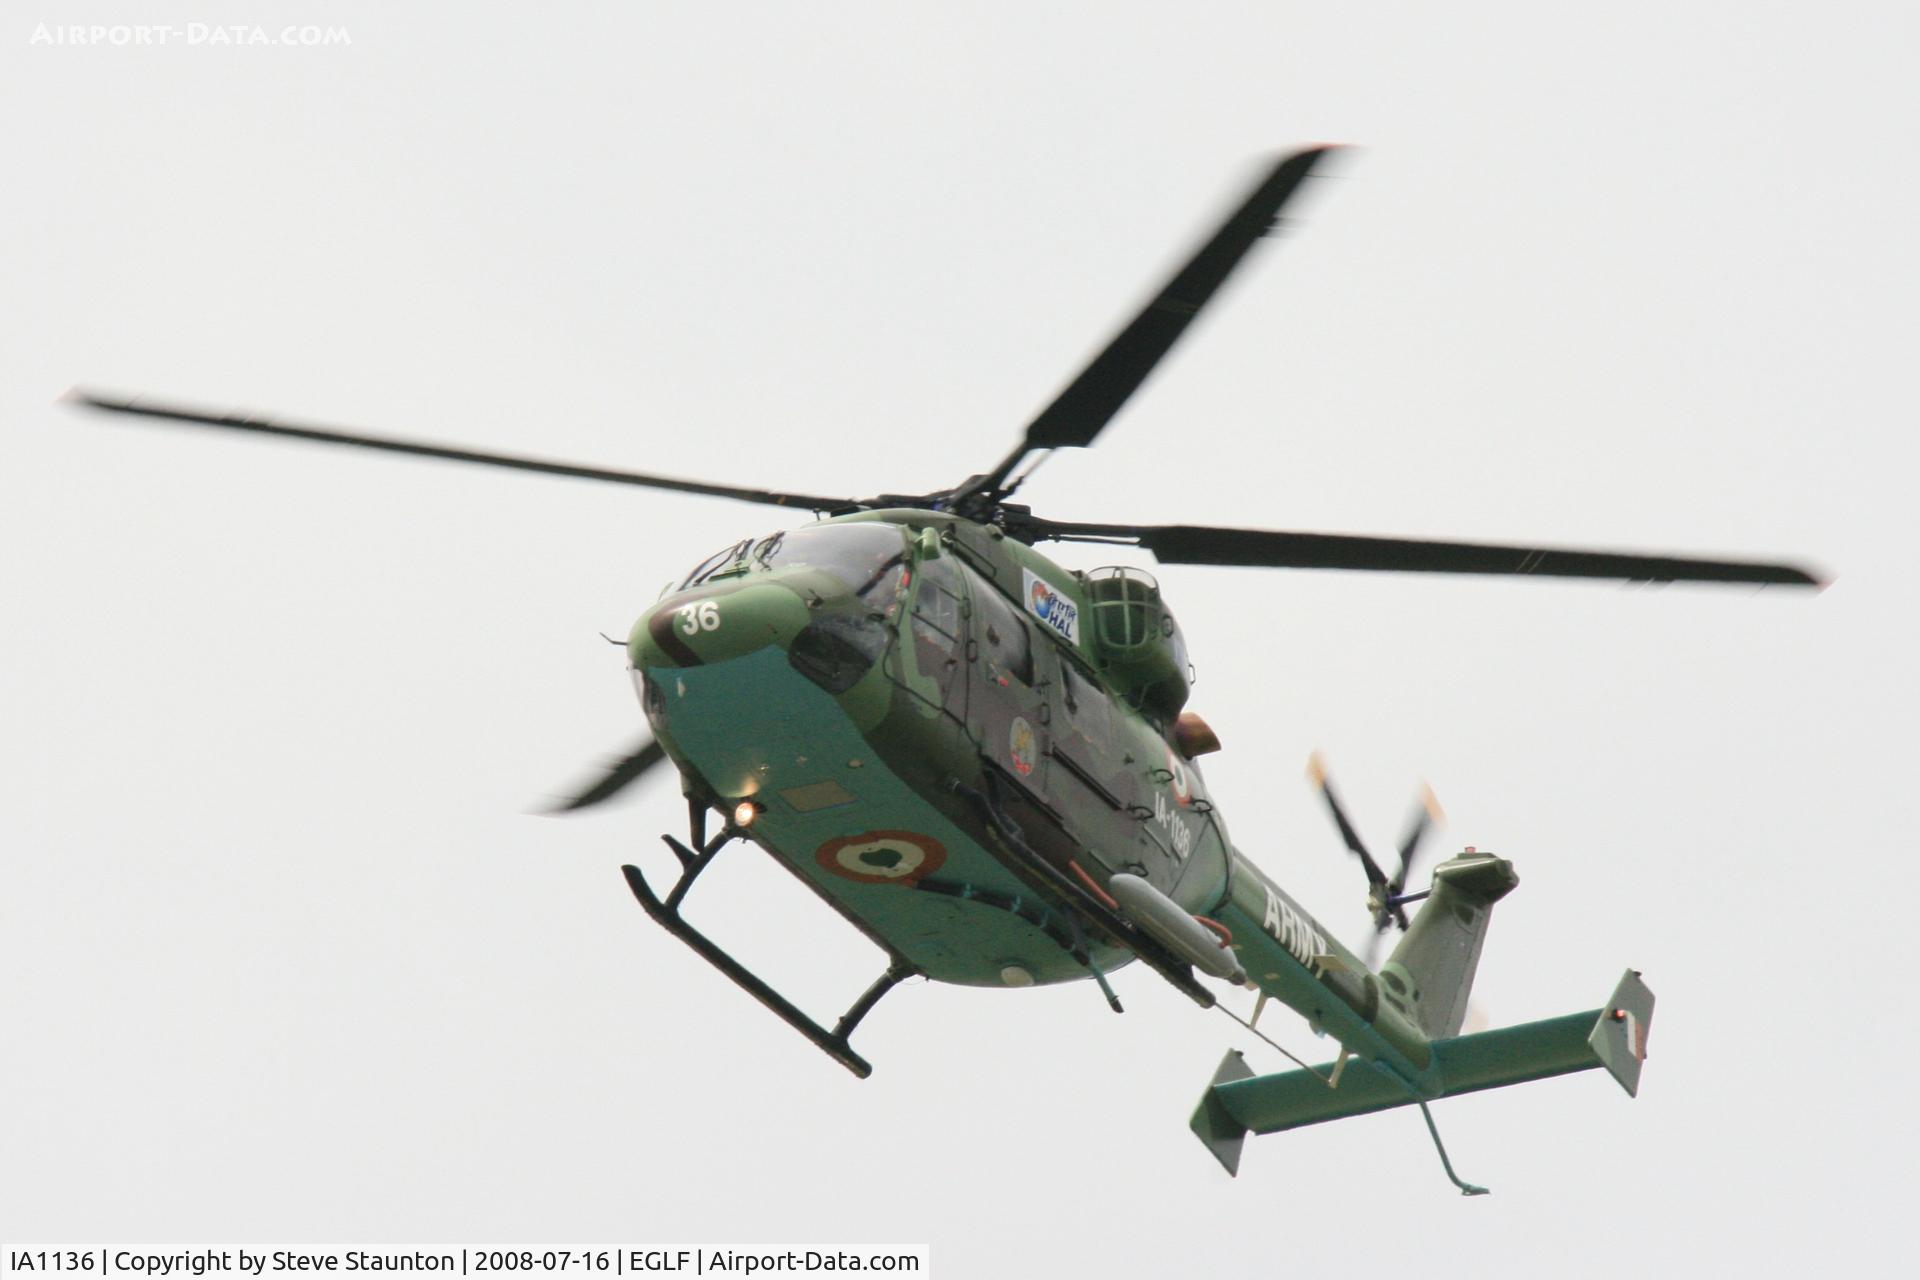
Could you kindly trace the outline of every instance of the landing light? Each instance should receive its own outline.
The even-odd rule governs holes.
[[[762,808],[752,800],[743,800],[734,808],[732,816],[734,825],[742,829],[750,827],[756,819]]]

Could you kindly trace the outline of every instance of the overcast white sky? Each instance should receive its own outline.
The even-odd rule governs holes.
[[[1904,1271],[1915,1142],[1910,949],[1915,597],[1916,14],[1908,5],[1089,5],[674,5],[46,4],[0,22],[1,503],[6,659],[0,666],[0,1232],[13,1239],[930,1241],[938,1275],[1266,1276],[1417,1262],[1440,1275]],[[1324,139],[1359,143],[1091,452],[1054,458],[1027,493],[1055,518],[1223,523],[1805,559],[1839,576],[1824,595],[1166,568],[1201,674],[1195,702],[1228,744],[1207,770],[1239,845],[1356,943],[1363,885],[1300,776],[1309,749],[1325,748],[1362,829],[1388,844],[1423,776],[1450,811],[1449,839],[1513,857],[1524,884],[1498,911],[1478,1000],[1500,1024],[1593,1007],[1632,964],[1661,998],[1640,1100],[1595,1073],[1439,1104],[1456,1165],[1496,1194],[1463,1202],[1443,1180],[1416,1113],[1396,1112],[1252,1141],[1235,1182],[1187,1134],[1186,1117],[1234,1031],[1143,972],[1121,973],[1122,1018],[1089,986],[1028,992],[903,988],[858,1033],[876,1075],[857,1083],[643,918],[616,871],[682,820],[670,778],[572,822],[527,813],[642,728],[611,634],[713,545],[778,523],[752,507],[119,424],[50,406],[74,382],[588,462],[827,492],[930,489],[984,468],[1272,153]],[[878,968],[872,950],[765,860],[744,850],[693,898],[694,914],[823,1014],[835,1012]],[[44,47],[39,22],[332,24],[346,48]]]

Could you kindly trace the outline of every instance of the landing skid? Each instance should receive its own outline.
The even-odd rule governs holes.
[[[681,875],[663,900],[652,888],[641,869],[631,864],[622,867],[629,888],[649,916],[858,1078],[868,1078],[873,1067],[850,1047],[849,1037],[866,1014],[898,983],[918,972],[905,958],[896,956],[888,969],[855,1000],[831,1030],[826,1029],[684,920],[678,911],[689,889],[724,846],[745,834],[730,823],[709,840],[704,837],[705,809],[696,801],[690,801],[690,824],[693,847],[667,834],[661,837],[683,865]]]

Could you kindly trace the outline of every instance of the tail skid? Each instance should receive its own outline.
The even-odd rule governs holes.
[[[1636,971],[1628,970],[1601,1009],[1434,1042],[1431,1081],[1417,1086],[1376,1061],[1373,1070],[1349,1070],[1333,1075],[1337,1064],[1263,1076],[1254,1076],[1237,1050],[1227,1053],[1192,1118],[1190,1127],[1230,1174],[1236,1174],[1246,1134],[1264,1134],[1415,1103],[1425,1110],[1430,1099],[1516,1084],[1599,1067],[1605,1068],[1630,1096],[1636,1095],[1655,998]],[[1456,1178],[1448,1161],[1448,1174],[1468,1195],[1482,1192]]]

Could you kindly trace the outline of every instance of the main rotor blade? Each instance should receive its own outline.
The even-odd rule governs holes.
[[[546,810],[550,814],[570,813],[599,804],[611,798],[666,760],[665,751],[657,740],[649,738],[637,748],[613,763],[601,777],[569,799]]]
[[[1652,582],[1720,582],[1822,587],[1826,584],[1807,571],[1792,565],[1586,550],[1181,525],[1131,526],[1067,523],[1037,520],[1032,522],[1034,537],[1061,540],[1136,542],[1167,563],[1379,571],[1570,577]]]
[[[1026,454],[1039,449],[1088,446],[1151,373],[1256,242],[1275,227],[1281,209],[1331,147],[1322,146],[1285,156],[1270,168],[1247,197],[1173,277],[1029,425],[1019,448],[984,482],[986,491],[996,489]]]
[[[211,414],[183,407],[135,400],[115,400],[77,389],[65,398],[87,408],[188,425],[218,428],[467,463],[740,500],[759,504],[823,511],[854,509],[863,504],[851,500],[707,483],[634,472],[576,465],[525,456],[461,449],[398,438],[365,435],[328,428],[275,422],[265,418]]]

